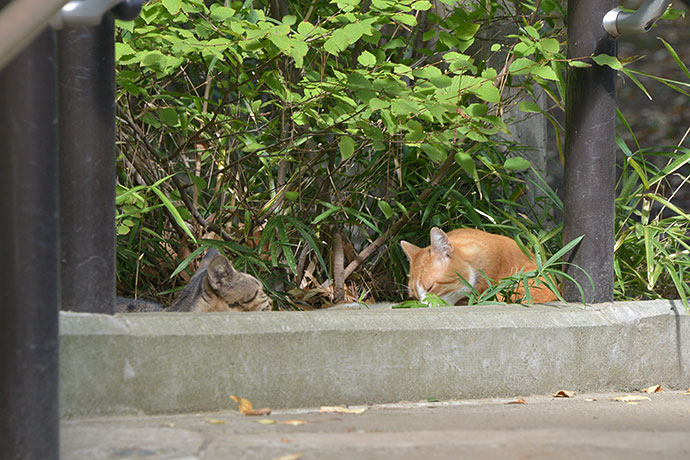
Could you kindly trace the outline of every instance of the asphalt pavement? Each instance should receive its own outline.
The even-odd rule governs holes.
[[[617,393],[575,394],[568,398],[549,395],[493,399],[407,403],[347,407],[341,406],[329,409],[279,410],[263,416],[244,415],[236,410],[183,415],[127,416],[63,419],[61,425],[61,459],[66,460],[142,459],[211,460],[244,459],[316,460],[365,459],[585,459],[589,460],[690,459],[690,395],[684,390],[665,390],[660,393],[648,394],[643,392]]]

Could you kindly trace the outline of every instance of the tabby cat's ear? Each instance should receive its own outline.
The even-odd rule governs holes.
[[[431,248],[432,252],[437,256],[443,258],[449,258],[453,251],[453,248],[445,232],[444,232],[438,228],[433,227],[430,232]]]
[[[406,255],[409,261],[410,260],[411,260],[423,249],[418,247],[413,244],[403,240],[403,241],[400,242],[402,248]]]
[[[227,259],[221,255],[215,255],[209,264],[207,271],[207,276],[210,286],[217,292],[222,292],[227,289],[228,289],[231,284],[235,274],[235,270]]]

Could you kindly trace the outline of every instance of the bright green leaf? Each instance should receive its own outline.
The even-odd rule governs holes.
[[[530,101],[522,101],[519,105],[519,110],[524,112],[533,113],[541,113],[542,111],[540,107],[535,103]]]
[[[501,96],[499,90],[490,81],[486,81],[478,88],[471,88],[471,91],[475,94],[481,99],[487,102],[496,103],[500,101]]]
[[[181,5],[181,0],[162,0],[163,5],[171,15],[175,15],[179,12]]]
[[[550,54],[557,54],[560,50],[560,45],[559,41],[553,38],[548,38],[541,40],[540,45],[541,49],[546,52]]]
[[[583,61],[575,60],[570,60],[572,61],[568,61],[568,63],[571,67],[582,68],[591,67],[591,64],[588,63]]]
[[[455,156],[456,163],[470,176],[474,177],[476,173],[476,169],[474,164],[474,160],[472,159],[471,155],[465,152],[458,152]]]
[[[340,52],[346,49],[348,45],[348,40],[345,34],[342,29],[338,29],[334,31],[331,37],[324,42],[324,49],[329,53],[337,56]]]
[[[370,99],[368,102],[369,107],[373,110],[377,110],[388,107],[391,104],[387,101],[383,100],[374,97],[374,98]]]
[[[314,29],[314,25],[306,21],[301,21],[298,25],[297,29],[299,34],[304,35],[306,35]]]
[[[530,74],[535,75],[547,80],[558,81],[558,77],[554,71],[551,67],[547,66],[538,65],[530,69]]]
[[[415,16],[408,14],[400,13],[396,13],[391,16],[391,19],[395,21],[411,27],[413,27],[417,25],[417,21]]]
[[[520,171],[525,170],[531,167],[531,163],[527,160],[521,157],[514,157],[512,158],[508,158],[504,163],[504,168],[513,171]]]
[[[351,137],[347,136],[341,136],[339,144],[342,159],[345,160],[349,158],[353,155],[355,147],[354,141]]]
[[[377,203],[379,208],[387,219],[390,219],[393,215],[393,211],[391,207],[386,201],[379,199]]]
[[[509,68],[509,72],[510,72],[516,75],[520,75],[529,73],[532,68],[536,66],[535,62],[529,59],[525,58],[519,58],[512,62]]]
[[[525,27],[525,30],[530,37],[536,40],[538,40],[540,37],[538,32],[533,26],[529,26],[529,25]]]
[[[432,5],[429,1],[422,0],[424,1],[418,1],[414,2],[411,6],[412,9],[422,11],[426,11],[430,9]]]
[[[608,66],[615,70],[619,70],[623,67],[619,60],[616,57],[604,54],[599,55],[591,57],[598,65],[603,66]]]
[[[430,144],[421,144],[421,149],[429,158],[433,162],[439,164],[444,161],[445,161],[446,157],[446,153],[435,146]]]
[[[171,107],[167,107],[157,111],[160,118],[162,122],[169,126],[173,126],[177,125],[178,121],[178,115],[176,109]]]
[[[360,64],[366,67],[372,67],[376,65],[376,58],[373,54],[368,51],[364,51],[357,59]]]
[[[290,39],[290,47],[289,52],[295,61],[295,66],[302,69],[304,61],[304,57],[308,52],[309,48],[306,42],[300,40],[294,39]]]

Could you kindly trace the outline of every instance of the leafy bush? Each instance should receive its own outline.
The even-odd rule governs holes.
[[[529,94],[540,84],[556,105],[562,105],[564,71],[569,63],[562,54],[564,13],[558,0],[525,3],[518,11],[505,11],[501,2],[469,2],[396,0],[291,2],[164,0],[147,2],[135,23],[118,23],[117,58],[119,159],[118,218],[118,289],[125,294],[154,297],[163,302],[189,277],[190,261],[211,245],[233,257],[235,266],[263,280],[281,308],[308,308],[343,299],[399,299],[405,295],[406,263],[397,243],[401,238],[423,241],[432,225],[448,228],[467,225],[513,236],[529,235],[546,257],[562,248],[557,214],[560,200],[543,182],[530,183],[524,172],[531,164],[520,156],[520,147],[506,141],[506,116],[517,103],[514,88]],[[496,20],[512,23],[515,32],[493,40],[489,35]],[[627,296],[633,282],[621,276],[619,293]],[[523,112],[541,112],[540,106],[523,100]],[[527,189],[542,191],[536,199],[528,197]],[[635,263],[616,264],[621,273]]]

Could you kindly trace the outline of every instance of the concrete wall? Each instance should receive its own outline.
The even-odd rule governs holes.
[[[203,314],[147,313],[110,316],[73,313],[60,313],[61,409],[63,416],[128,413],[162,413],[210,411],[236,407],[229,394],[250,398],[256,407],[289,408],[341,404],[385,403],[407,400],[497,397],[548,393],[563,389],[579,391],[628,390],[654,384],[677,388],[690,386],[690,318],[680,302],[658,301],[610,304],[584,308],[576,306],[497,306],[394,310]]]

